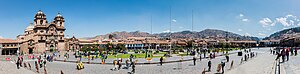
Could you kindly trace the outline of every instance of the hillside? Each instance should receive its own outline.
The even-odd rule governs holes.
[[[293,28],[285,29],[274,33],[267,37],[262,40],[267,40],[271,39],[272,41],[272,39],[279,40],[287,37],[284,36],[290,34],[291,35],[292,34],[299,33],[300,31],[300,27],[295,27]]]
[[[171,34],[172,36],[172,38],[193,38],[191,37],[196,38],[226,38],[226,37],[231,39],[238,40],[260,40],[256,37],[244,36],[242,36],[238,34],[221,30],[211,29],[205,29],[205,30],[198,32],[185,31],[177,32]],[[103,35],[99,35],[94,37],[86,38],[89,39],[107,39],[111,34],[114,38],[118,39],[120,38],[135,37],[144,37],[149,36],[164,37],[168,37],[171,35],[168,33],[162,33],[154,34],[150,34],[146,32],[134,31],[136,32],[127,32],[123,31],[121,32],[114,32],[107,34]]]

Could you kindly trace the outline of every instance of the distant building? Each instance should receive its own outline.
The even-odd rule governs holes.
[[[280,40],[263,40],[259,41],[259,46],[262,47],[270,47],[279,46],[280,44]]]

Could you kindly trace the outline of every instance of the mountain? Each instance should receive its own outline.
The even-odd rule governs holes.
[[[221,30],[213,29],[206,29],[204,30],[199,32],[191,31],[184,31],[171,33],[173,39],[174,38],[226,38],[226,37],[230,39],[237,40],[260,40],[256,37],[244,36],[242,36],[238,34]],[[95,36],[97,37],[91,37],[87,39],[105,39],[109,38],[109,35],[111,35],[115,38],[117,39],[131,37],[144,37],[148,36],[163,37],[169,37],[170,35],[170,33],[164,33],[150,34],[146,32],[134,31],[136,32],[127,32],[124,31],[120,32],[113,32],[109,34],[101,35]]]
[[[123,31],[121,32],[113,32],[108,34],[95,36],[96,37],[85,38],[88,39],[108,39],[109,37],[109,35],[111,35],[115,38],[118,39],[130,37],[140,37],[153,36],[149,34],[150,33],[137,31],[133,32],[127,32]]]
[[[293,28],[285,29],[274,33],[267,37],[262,40],[270,40],[274,39],[275,40],[279,40],[290,36],[287,35],[292,35],[296,33],[299,33],[300,31],[300,27],[295,27]]]

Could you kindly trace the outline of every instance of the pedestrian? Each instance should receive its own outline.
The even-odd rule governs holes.
[[[202,60],[201,53],[200,55],[200,62]]]
[[[129,62],[128,58],[125,62],[126,68],[127,70],[129,67]]]
[[[163,61],[163,57],[161,57],[160,59],[160,63],[161,67],[163,62],[161,61]]]
[[[116,70],[118,65],[117,66],[117,61],[115,59],[113,62],[114,66],[113,70]]]
[[[61,74],[64,74],[62,70],[61,71],[60,70]]]
[[[284,48],[281,52],[282,60],[282,62],[285,62],[285,58],[286,54]]]
[[[211,63],[212,65],[211,60],[209,60],[208,63],[208,72],[212,71],[211,70]]]
[[[19,63],[20,67],[24,67],[22,65],[23,60],[22,56],[18,57],[20,58],[19,62],[20,61]]]
[[[43,60],[39,61],[40,68],[44,67],[43,66]]]
[[[47,74],[47,71],[45,66],[44,69],[44,74]]]
[[[46,67],[46,60],[43,61],[44,67]]]
[[[280,59],[281,55],[281,53],[277,52],[276,51],[277,56],[275,60],[276,60]]]
[[[31,69],[31,65],[28,61],[28,65],[30,71]]]
[[[297,49],[296,47],[294,51],[295,55],[296,57],[297,55]]]
[[[23,64],[25,69],[26,67],[27,69],[27,66],[25,62]]]
[[[131,63],[133,59],[133,55],[131,54],[130,54],[130,61]]]
[[[16,62],[17,68],[18,70],[20,67],[20,58],[18,58]]]
[[[244,57],[244,61],[247,61],[247,55],[245,53]]]
[[[286,58],[288,62],[289,58],[289,54],[290,50],[289,48],[285,50],[287,51],[285,51],[286,53],[286,57],[288,58]]]
[[[241,58],[240,63],[241,65],[243,62],[243,58]]]
[[[224,72],[225,62],[221,62],[222,70],[222,74],[224,74]]]
[[[132,69],[131,73],[135,73],[135,62],[131,62],[134,63],[132,65]]]
[[[35,60],[36,72],[39,73],[39,71],[38,62],[36,61]]]
[[[232,60],[230,67],[231,70],[233,68],[234,60]]]
[[[122,61],[120,59],[118,62],[118,70],[120,70],[122,66],[121,62],[122,64]]]
[[[226,62],[229,62],[229,57],[227,53],[225,57],[226,58]]]
[[[196,57],[193,57],[193,61],[195,67],[196,64]]]

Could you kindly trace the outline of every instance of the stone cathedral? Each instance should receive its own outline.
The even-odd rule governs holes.
[[[70,47],[68,43],[68,39],[66,38],[65,37],[64,33],[66,29],[65,29],[64,25],[65,21],[63,16],[59,13],[57,14],[53,20],[54,21],[48,22],[48,21],[45,14],[40,10],[35,14],[33,23],[30,23],[28,27],[25,29],[24,34],[20,35],[17,36],[17,40],[20,41],[20,52],[25,53],[30,53],[28,54],[36,53],[40,53],[48,51],[52,52],[55,51],[60,51],[69,50]],[[73,46],[72,48],[74,48]]]

